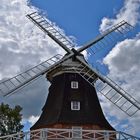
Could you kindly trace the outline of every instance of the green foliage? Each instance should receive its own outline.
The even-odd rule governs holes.
[[[8,135],[11,134],[19,132],[23,127],[23,125],[21,125],[22,115],[20,112],[21,112],[22,108],[18,105],[13,108],[9,108],[11,107],[7,104],[2,103],[0,106],[0,136]]]

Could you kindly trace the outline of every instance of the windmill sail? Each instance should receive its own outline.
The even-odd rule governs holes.
[[[19,89],[23,87],[32,81],[38,78],[42,75],[51,70],[50,66],[51,66],[57,62],[62,58],[62,55],[58,54],[54,56],[38,65],[18,75],[10,79],[4,81],[0,83],[0,94],[4,95],[5,96],[12,94],[14,92]]]
[[[80,52],[84,51],[86,49],[91,48],[89,47],[93,46],[92,48],[93,50],[91,51],[95,52],[93,54],[97,53],[94,51],[100,48],[100,45],[105,46],[110,45],[113,40],[117,38],[121,35],[124,35],[129,31],[133,29],[133,26],[132,26],[128,23],[125,21],[121,21],[121,22],[111,27],[105,31],[101,33],[102,34],[98,36],[93,40],[92,40],[84,45],[82,45],[84,46],[80,48],[76,51]],[[96,49],[95,47],[94,44],[95,45],[97,45]]]
[[[81,64],[76,67],[73,67],[74,70],[80,75],[88,82],[93,86],[96,86],[96,90],[97,90],[101,93],[114,104],[123,111],[130,116],[134,115],[139,109],[140,111],[140,103],[129,94],[125,91],[117,84],[107,77],[104,76],[100,73],[94,69],[90,67],[85,63],[82,62]],[[83,67],[81,70],[82,71],[77,71],[78,67],[80,68]],[[84,65],[85,64],[87,65]]]
[[[113,47],[116,43],[116,41],[119,41],[124,39],[127,32],[131,31],[133,28],[133,26],[132,26],[126,22],[125,21],[121,21],[121,22],[113,26],[109,29],[101,33],[103,35],[107,33],[110,33],[108,34],[104,37],[104,38],[88,49],[88,53],[93,55],[102,50],[106,47],[109,48]]]
[[[70,49],[76,46],[75,45],[68,37],[67,37],[61,32],[57,29],[57,27],[52,24],[54,23],[52,23],[47,19],[40,15],[36,12],[29,14],[26,16],[36,25],[44,32],[56,42],[66,51],[70,53],[71,53]]]

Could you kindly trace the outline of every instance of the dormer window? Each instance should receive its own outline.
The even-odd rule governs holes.
[[[71,81],[71,88],[74,89],[78,89],[78,81]]]

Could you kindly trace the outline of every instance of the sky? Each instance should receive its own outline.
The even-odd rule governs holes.
[[[11,77],[49,58],[58,53],[64,54],[65,53],[60,46],[59,46],[35,26],[26,18],[26,14],[30,13],[37,10],[45,12],[48,18],[63,30],[67,36],[72,36],[77,44],[80,46],[96,37],[102,31],[109,27],[107,26],[113,25],[123,20],[125,20],[135,27],[133,34],[122,41],[118,42],[112,47],[105,47],[102,51],[95,54],[94,56],[90,57],[90,62],[94,62],[101,71],[107,71],[108,76],[116,82],[120,81],[124,81],[122,85],[127,90],[140,101],[140,94],[139,96],[140,84],[140,45],[140,0],[110,0],[106,1],[98,0],[89,0],[88,2],[83,0],[73,0],[69,1],[61,0],[53,1],[55,0],[29,0],[31,1],[23,0],[1,0],[0,11],[0,80]],[[46,77],[42,77],[31,84],[23,89],[22,89],[12,96],[5,98],[1,96],[0,102],[10,103],[13,106],[17,104],[21,105],[23,108],[23,123],[25,126],[24,130],[26,130],[32,125],[33,125],[38,118],[47,97],[49,84],[45,78]],[[122,112],[116,108],[103,97],[98,95],[102,102],[101,103],[103,110],[109,122],[118,130],[140,137],[140,112],[131,118],[127,116]]]

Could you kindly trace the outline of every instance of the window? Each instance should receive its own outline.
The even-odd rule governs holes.
[[[78,82],[76,81],[72,81],[71,84],[71,88],[76,89],[78,89]]]
[[[80,138],[81,140],[82,136],[82,128],[80,127],[72,127],[72,138],[77,139],[78,138],[79,139]]]
[[[71,101],[71,110],[80,110],[80,102],[78,101]]]

